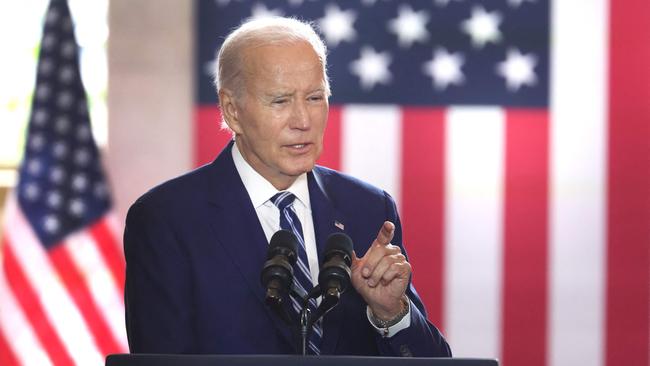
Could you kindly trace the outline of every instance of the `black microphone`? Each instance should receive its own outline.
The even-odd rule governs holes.
[[[334,307],[338,304],[341,294],[345,292],[350,284],[351,269],[350,271],[353,243],[349,236],[343,233],[333,233],[328,237],[325,248],[324,257],[324,263],[319,274],[318,281],[322,296],[322,300],[320,305],[313,316],[312,323],[316,321]]]
[[[285,322],[291,323],[289,316],[282,304],[286,295],[290,289],[293,279],[293,266],[296,261],[296,253],[298,242],[297,238],[292,232],[285,230],[281,230],[272,235],[267,252],[267,259],[263,267],[261,274],[261,280],[262,284],[266,290],[266,303],[276,311]]]
[[[324,297],[330,296],[336,293],[341,294],[345,292],[350,283],[351,269],[350,271],[353,244],[351,238],[343,233],[333,233],[328,237],[325,248],[324,259],[324,263],[319,275],[318,282]]]

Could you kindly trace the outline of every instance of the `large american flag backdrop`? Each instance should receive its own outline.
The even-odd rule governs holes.
[[[97,149],[91,131],[87,102],[79,71],[78,50],[69,9],[65,0],[52,0],[46,14],[38,65],[37,78],[23,161],[20,167],[18,184],[4,207],[0,255],[0,365],[103,365],[106,354],[127,352],[123,298],[125,265],[122,254],[119,225],[111,214],[111,199]]]
[[[250,16],[289,15],[315,22],[329,47],[329,70],[333,93],[322,164],[351,174],[388,190],[396,199],[403,219],[405,243],[414,269],[413,281],[424,300],[431,320],[443,330],[456,356],[498,357],[504,365],[648,365],[650,350],[650,27],[650,3],[645,0],[578,0],[549,2],[541,0],[314,1],[304,0],[252,1],[205,0],[196,2],[196,165],[211,161],[229,137],[219,129],[219,113],[211,78],[215,53],[228,31]]]

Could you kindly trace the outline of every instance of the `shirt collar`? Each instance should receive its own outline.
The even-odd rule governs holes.
[[[272,197],[279,192],[274,186],[256,171],[253,168],[243,157],[235,142],[232,148],[232,156],[237,171],[246,189],[255,209],[265,204]],[[293,193],[300,202],[310,211],[310,200],[307,179],[307,174],[303,172],[286,191]]]

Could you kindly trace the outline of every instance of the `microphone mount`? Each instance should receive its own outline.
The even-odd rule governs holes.
[[[264,266],[262,274],[262,282],[266,288],[266,303],[287,324],[296,324],[299,339],[298,353],[306,356],[309,334],[313,330],[313,326],[339,303],[341,295],[349,287],[351,274],[352,241],[348,236],[342,233],[334,233],[328,237],[326,245],[323,264],[318,279],[319,284],[313,287],[308,293],[293,285],[293,266],[295,262],[295,248],[292,233],[282,230],[273,235],[287,236],[288,240],[276,240],[277,244],[273,250],[269,249],[268,259]],[[299,301],[301,308],[298,315],[297,324],[294,317],[290,316],[284,299],[288,293]],[[321,301],[318,307],[313,311],[310,307],[310,300],[320,297]],[[273,248],[274,241],[273,237],[270,244]]]

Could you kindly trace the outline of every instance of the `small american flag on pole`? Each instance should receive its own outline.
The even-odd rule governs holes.
[[[18,185],[8,199],[4,212],[0,280],[0,365],[102,365],[107,354],[127,351],[122,294],[124,285],[124,263],[116,228],[111,218],[109,190],[91,130],[86,97],[79,71],[78,50],[69,9],[66,0],[52,0],[46,13],[37,73],[37,79],[23,160],[20,168]]]

